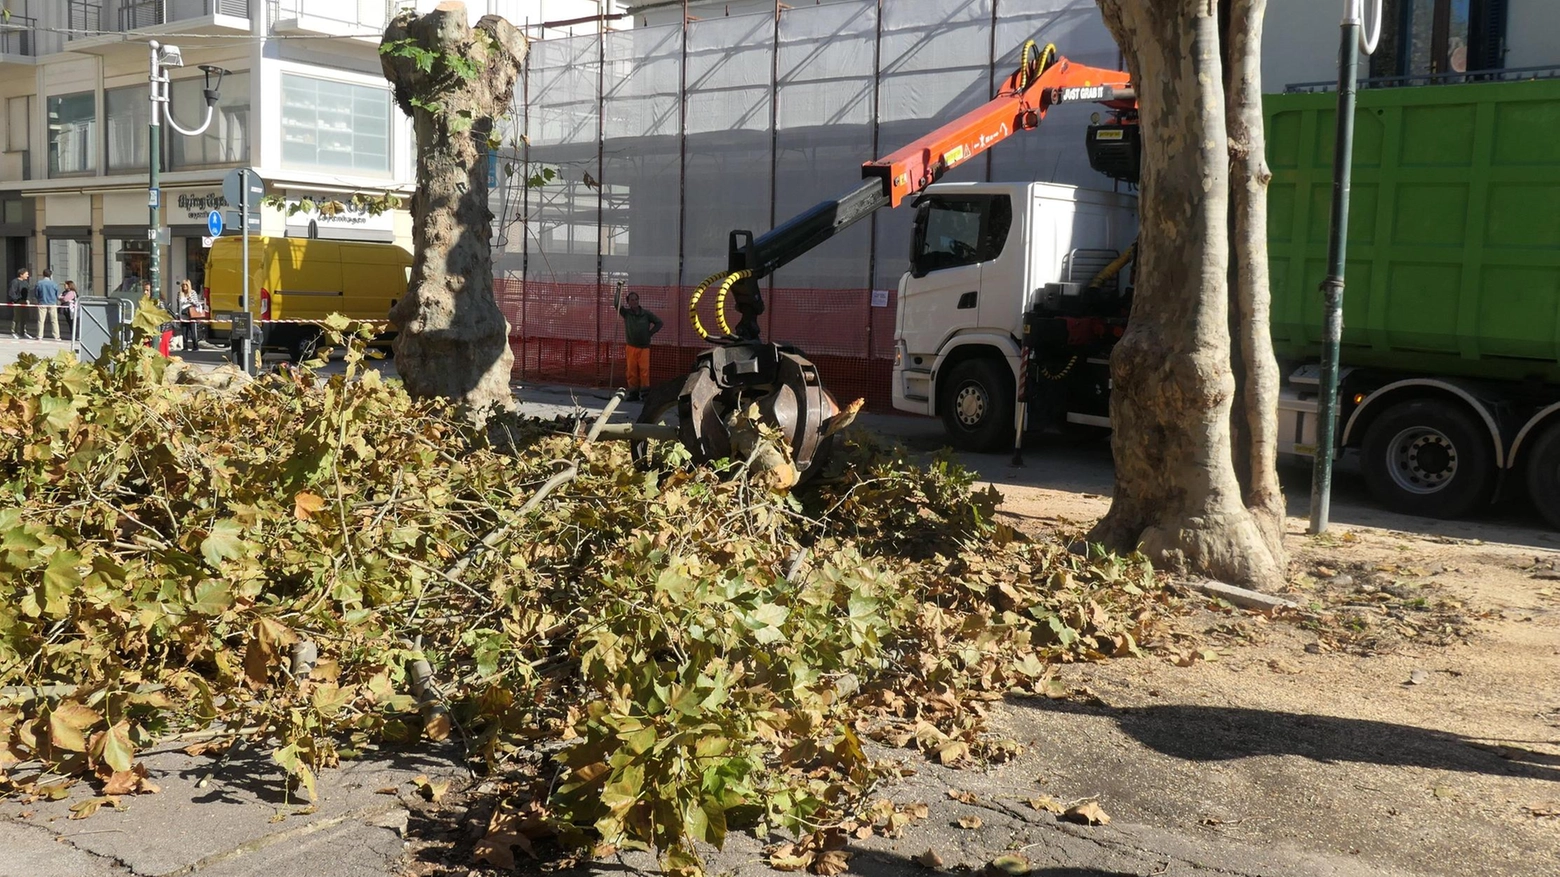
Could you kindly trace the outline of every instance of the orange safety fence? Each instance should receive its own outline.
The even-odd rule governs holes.
[[[624,385],[623,320],[614,312],[612,284],[543,282],[497,279],[494,296],[510,327],[510,344],[514,354],[514,377],[520,381],[606,387]],[[895,294],[890,291],[885,305],[873,307],[871,289],[793,289],[765,290],[766,311],[760,319],[765,339],[796,345],[817,365],[826,387],[843,403],[862,397],[873,411],[892,411],[890,387],[894,341]],[[653,340],[650,378],[655,384],[687,372],[696,356],[708,348],[687,320],[687,303],[693,287],[630,285],[624,289],[639,294],[642,306],[660,317],[666,326]],[[706,326],[715,326],[713,302],[705,301],[700,309]],[[734,311],[727,318],[736,323]]]

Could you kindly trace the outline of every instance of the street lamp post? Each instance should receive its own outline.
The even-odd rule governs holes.
[[[1374,0],[1374,27],[1368,38],[1363,28],[1364,0],[1346,0],[1344,16],[1342,20],[1333,170],[1334,174],[1330,221],[1328,274],[1321,285],[1324,309],[1324,332],[1317,416],[1317,435],[1311,491],[1311,517],[1308,532],[1314,535],[1324,533],[1329,525],[1331,487],[1336,429],[1338,376],[1339,370],[1354,123],[1356,99],[1355,91],[1360,55],[1373,53],[1380,36],[1382,0]]]
[[[150,166],[148,195],[149,215],[148,237],[150,254],[148,277],[155,295],[161,295],[160,260],[161,201],[160,192],[161,148],[162,143],[161,120],[165,117],[174,130],[186,136],[199,136],[208,128],[213,118],[222,79],[229,71],[213,65],[199,65],[205,76],[204,98],[207,106],[204,120],[198,128],[189,129],[182,128],[173,117],[169,101],[169,78],[164,68],[185,66],[178,46],[165,45],[150,40],[150,93],[151,111],[149,127]]]

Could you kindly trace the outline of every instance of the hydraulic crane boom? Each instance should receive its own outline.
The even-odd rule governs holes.
[[[1063,102],[1088,101],[1103,103],[1120,113],[1135,110],[1135,96],[1127,72],[1076,64],[1057,56],[1054,44],[1039,50],[1031,40],[1023,46],[1019,68],[1009,76],[996,98],[884,157],[862,164],[864,184],[848,194],[820,203],[755,239],[751,231],[739,230],[730,234],[727,270],[708,279],[696,290],[689,310],[696,327],[704,334],[693,308],[706,289],[720,281],[718,300],[723,330],[740,338],[757,338],[756,317],[764,311],[757,281],[885,206],[896,207],[938,180],[951,169],[970,160],[1019,131],[1036,129],[1051,107]],[[734,332],[724,323],[724,297],[731,291],[742,319]]]
[[[756,409],[761,421],[778,429],[790,448],[790,483],[814,476],[828,456],[834,434],[854,417],[854,408],[841,409],[822,384],[817,368],[795,347],[759,341],[759,317],[765,308],[757,281],[883,207],[900,205],[959,165],[969,161],[1016,132],[1036,128],[1053,105],[1072,101],[1097,101],[1115,110],[1113,128],[1135,125],[1136,100],[1127,72],[1077,65],[1057,56],[1054,45],[1039,50],[1031,40],[1022,48],[1020,64],[993,100],[889,155],[863,164],[864,183],[852,192],[817,205],[763,235],[743,230],[730,232],[727,269],[699,284],[689,302],[689,316],[699,334],[719,346],[700,355],[680,386],[654,393],[639,413],[640,423],[659,423],[676,412],[678,439],[698,463],[722,459],[756,459],[751,430],[740,427],[740,419]],[[716,309],[722,335],[706,333],[696,310],[702,294],[716,287]],[[731,292],[741,319],[734,330],[727,324],[724,301]],[[635,459],[644,460],[643,446],[636,446]]]

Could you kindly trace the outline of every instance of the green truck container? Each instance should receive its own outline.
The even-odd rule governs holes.
[[[1560,78],[1363,89],[1358,94],[1344,305],[1340,433],[1344,446],[1360,448],[1362,471],[1378,499],[1406,511],[1456,517],[1492,500],[1502,485],[1523,486],[1546,517],[1560,527]],[[1271,94],[1265,104],[1270,167],[1269,236],[1275,348],[1291,370],[1285,417],[1300,451],[1315,429],[1305,416],[1314,397],[1323,318],[1319,286],[1326,272],[1336,98],[1335,93]]]

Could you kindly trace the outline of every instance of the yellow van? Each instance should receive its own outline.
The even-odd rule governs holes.
[[[392,244],[261,236],[249,238],[250,310],[256,320],[321,320],[333,312],[355,319],[384,320],[393,304],[407,293],[413,256],[406,249]],[[242,241],[240,237],[220,237],[212,245],[206,267],[204,297],[215,318],[240,310]],[[282,349],[296,361],[306,358],[319,334],[317,323],[264,322],[261,349]],[[212,324],[214,333],[226,333],[232,326],[227,321]]]

